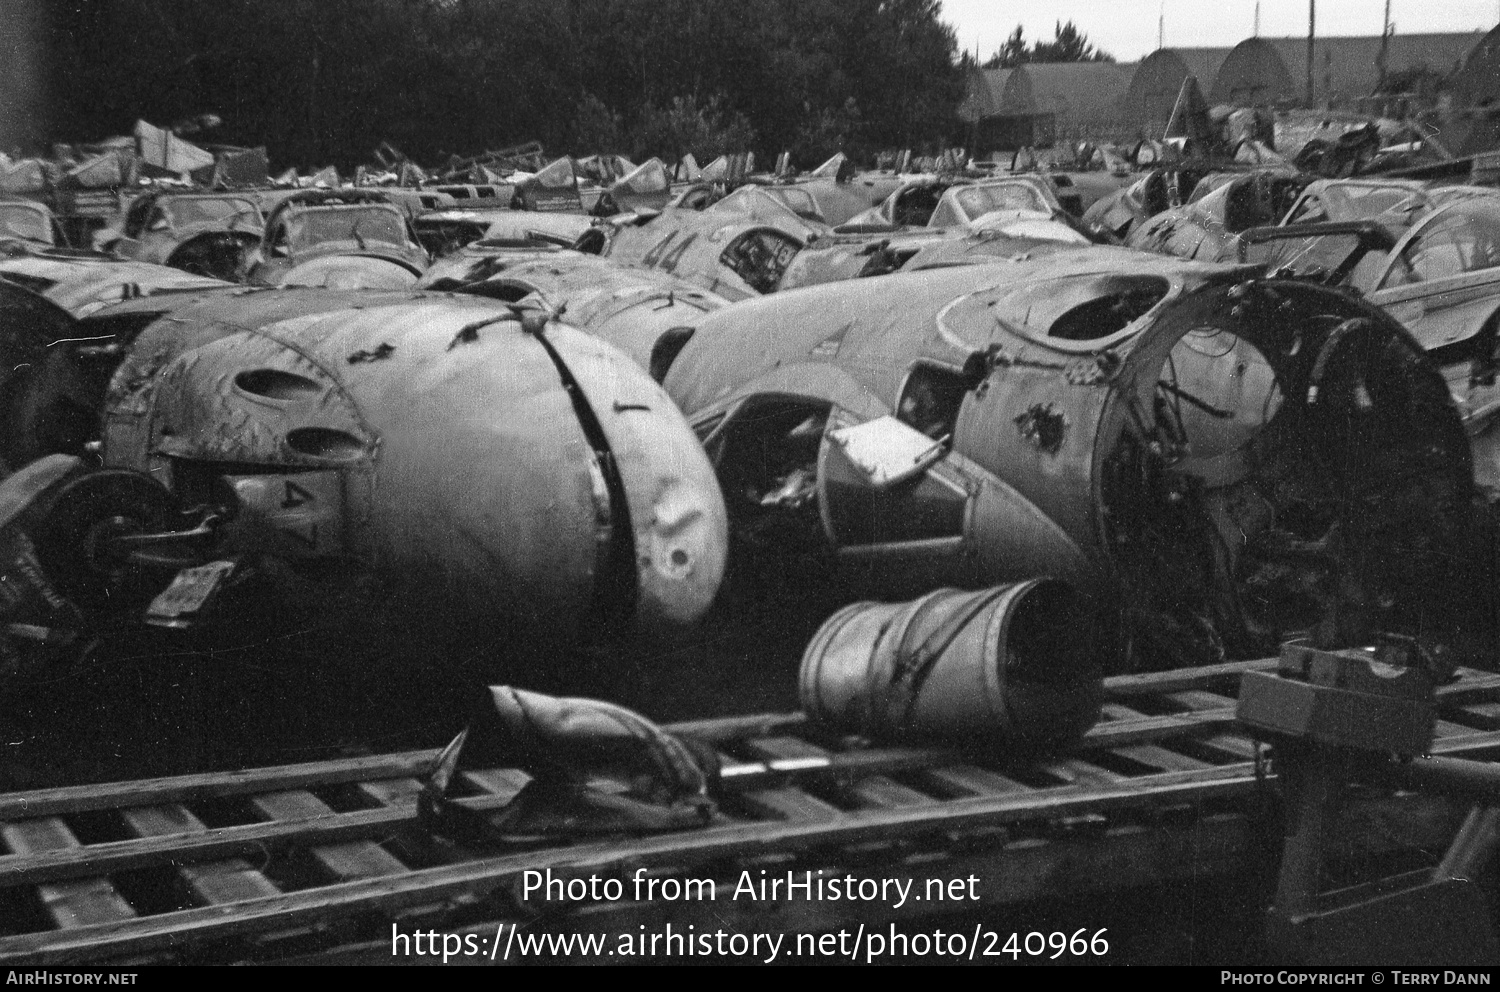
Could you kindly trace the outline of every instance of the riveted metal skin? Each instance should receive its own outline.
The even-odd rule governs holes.
[[[799,251],[828,233],[826,226],[805,220],[769,195],[754,190],[733,202],[727,199],[701,211],[683,207],[669,207],[647,223],[637,226],[621,226],[602,254],[619,265],[671,274],[731,301],[774,292]]]
[[[1255,267],[1199,264],[1100,246],[1051,256],[828,285],[743,303],[707,316],[675,361],[663,384],[708,441],[747,429],[768,403],[826,412],[827,432],[892,415],[947,448],[926,476],[949,474],[962,506],[943,546],[924,544],[938,581],[974,587],[1051,573],[1121,602],[1158,666],[1262,654],[1288,633],[1315,631],[1332,643],[1356,641],[1371,625],[1435,625],[1455,584],[1448,563],[1465,547],[1472,479],[1467,441],[1441,378],[1406,332],[1381,312],[1344,294],[1299,283],[1263,280]],[[830,488],[826,456],[819,464],[821,498],[873,506],[886,531],[860,536],[857,548],[830,530],[836,552],[864,561],[895,560],[917,548],[899,521],[932,504],[930,489]],[[945,397],[929,420],[916,385]]]
[[[25,255],[0,261],[0,277],[38,291],[76,318],[85,316],[113,303],[155,294],[207,289],[232,285],[221,280],[147,262],[123,261],[109,256],[77,252],[70,253]]]
[[[376,574],[415,624],[442,623],[509,631],[546,629],[551,643],[605,627],[668,630],[692,623],[709,607],[723,572],[726,549],[724,508],[713,473],[691,431],[660,388],[623,353],[565,324],[537,320],[526,327],[504,302],[457,295],[270,290],[199,300],[142,330],[108,390],[104,455],[107,464],[144,469],[188,497],[232,490],[242,510],[228,533],[246,547],[308,562],[338,562]]]
[[[727,300],[694,284],[665,273],[623,267],[598,256],[569,251],[541,254],[496,250],[456,272],[452,267],[443,268],[437,287],[481,295],[505,293],[509,299],[534,295],[538,304],[562,315],[568,324],[595,335],[625,352],[643,368],[650,368],[658,341],[670,330],[693,327],[708,313],[727,305]],[[431,286],[436,281],[430,272],[423,285]]]

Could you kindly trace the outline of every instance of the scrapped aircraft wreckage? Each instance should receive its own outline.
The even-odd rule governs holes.
[[[1497,388],[1496,334],[1500,332],[1500,197],[1458,192],[1429,210],[1415,204],[1418,219],[1386,225],[1389,210],[1365,221],[1319,224],[1297,224],[1246,231],[1247,253],[1267,260],[1268,265],[1316,282],[1350,287],[1400,321],[1440,366],[1474,445],[1475,478],[1492,502],[1500,496],[1500,438],[1497,434],[1500,392]]]
[[[1247,251],[1239,236],[1253,228],[1275,225],[1289,227],[1327,223],[1375,222],[1396,240],[1429,212],[1462,199],[1495,195],[1494,189],[1462,185],[1436,187],[1410,180],[1376,178],[1321,180],[1273,169],[1249,173],[1209,175],[1199,182],[1188,204],[1164,211],[1135,228],[1126,241],[1130,246],[1202,261],[1229,261],[1262,260],[1256,253]]]
[[[1151,169],[1129,185],[1112,194],[1099,199],[1084,212],[1082,220],[1086,226],[1107,231],[1121,239],[1126,239],[1137,226],[1164,211],[1188,202],[1200,181],[1213,171],[1206,163],[1186,162],[1179,167]]]
[[[1279,226],[1246,227],[1220,223],[1201,209],[1227,193],[1230,205],[1238,189],[1252,189],[1251,176],[1211,193],[1192,207],[1159,215],[1132,234],[1131,245],[1176,256],[1212,260],[1252,260],[1287,276],[1350,289],[1403,324],[1440,367],[1474,445],[1475,479],[1491,502],[1500,497],[1500,437],[1495,436],[1500,396],[1496,389],[1496,334],[1500,332],[1500,199],[1491,190],[1462,186],[1430,189],[1402,180],[1352,179],[1321,181],[1308,185]]]
[[[230,287],[231,283],[211,277],[192,274],[176,268],[144,262],[126,261],[102,253],[65,249],[54,249],[35,252],[28,251],[0,260],[0,281],[24,287],[44,296],[77,319],[111,303],[156,294]]]
[[[736,304],[705,316],[666,373],[664,385],[704,441],[727,500],[737,554],[792,554],[871,584],[885,597],[948,585],[980,587],[1050,574],[1096,596],[1102,613],[1120,603],[1130,666],[1180,666],[1268,654],[1287,636],[1301,631],[1333,645],[1364,643],[1373,629],[1406,630],[1454,646],[1472,589],[1465,572],[1472,484],[1469,447],[1444,382],[1409,335],[1385,313],[1345,294],[1300,282],[1262,279],[1257,268],[1204,265],[1098,246],[1042,258],[821,286]]]
[[[361,190],[308,190],[287,197],[268,215],[259,247],[245,258],[245,281],[258,285],[319,286],[341,289],[395,289],[414,285],[430,261],[411,226],[406,212],[392,203],[384,192]]]
[[[1250,228],[1279,223],[1287,215],[1297,197],[1309,183],[1311,177],[1272,170],[1220,177],[1209,176],[1201,180],[1189,203],[1163,211],[1135,227],[1125,241],[1129,246],[1204,261],[1242,261],[1237,236]]]
[[[569,325],[599,337],[620,349],[658,381],[704,314],[727,305],[723,298],[665,273],[617,266],[594,255],[565,250],[491,249],[485,255],[483,244],[476,244],[455,258],[434,267],[420,284],[425,288],[474,294],[515,303],[524,301],[564,316]]]
[[[1052,207],[1033,181],[1006,181],[981,184],[911,184],[908,188],[925,194],[941,188],[924,202],[923,219],[930,214],[953,221],[945,226],[894,226],[873,210],[868,221],[832,229],[798,208],[799,187],[744,186],[702,210],[680,205],[655,213],[614,217],[579,238],[577,248],[599,253],[617,264],[673,274],[732,301],[832,281],[886,274],[903,268],[923,252],[924,267],[965,263],[988,256],[1008,258],[1080,247],[1112,238],[1087,231],[1052,198]]]
[[[170,266],[196,274],[237,282],[245,266],[245,257],[259,245],[264,230],[263,197],[252,192],[241,193],[159,190],[139,195],[125,211],[118,231],[96,239],[98,246],[128,259]]]
[[[579,214],[525,211],[502,208],[457,208],[430,212],[414,217],[413,228],[422,244],[434,260],[440,260],[478,242],[476,254],[482,255],[492,248],[552,244],[569,247],[594,226],[590,217]]]
[[[649,209],[660,209],[666,206],[671,198],[671,185],[666,166],[660,159],[655,157],[630,170],[608,185],[597,201],[593,212],[600,215]]]
[[[1318,179],[1308,184],[1284,216],[1267,223],[1301,224],[1355,221],[1369,219],[1378,220],[1397,235],[1456,187],[1433,187],[1413,180],[1366,178],[1362,179]]]
[[[581,196],[578,178],[571,158],[565,157],[555,160],[537,172],[516,181],[513,204],[526,211],[583,213],[586,207]]]
[[[969,228],[982,217],[998,211],[1007,213],[1018,212],[1065,222],[1074,216],[1065,207],[1051,178],[1041,174],[1026,174],[990,180],[928,177],[909,181],[876,206],[852,218],[836,229],[842,233],[882,233],[904,228]]]
[[[850,279],[935,268],[984,263],[1004,259],[1025,260],[1073,250],[1091,244],[1084,236],[1044,215],[1020,216],[991,215],[978,230],[959,236],[950,231],[919,230],[882,237],[837,237],[814,243],[798,253],[779,280],[777,290],[782,292],[807,286]]]
[[[824,728],[801,713],[759,712],[660,726],[658,731],[723,756],[709,787],[716,811],[702,827],[662,833],[588,836],[588,821],[517,847],[434,843],[423,786],[440,780],[449,801],[475,818],[532,828],[539,820],[518,798],[538,779],[582,765],[595,782],[639,793],[640,781],[693,784],[676,768],[641,777],[639,756],[655,736],[632,732],[619,748],[537,747],[494,754],[466,745],[450,776],[437,749],[0,794],[7,851],[0,855],[0,899],[17,908],[0,940],[0,962],[12,967],[257,962],[384,964],[392,960],[392,928],[451,934],[439,946],[542,932],[584,933],[612,942],[646,929],[769,935],[781,951],[864,924],[972,929],[975,898],[987,912],[1031,916],[1060,900],[1101,908],[1085,935],[1098,961],[1176,952],[1110,943],[1141,919],[1230,939],[1259,914],[1210,915],[1182,892],[1234,893],[1233,904],[1247,906],[1267,889],[1269,823],[1287,803],[1267,803],[1267,788],[1290,789],[1292,777],[1235,718],[1242,672],[1274,672],[1275,658],[1192,670],[1111,677],[1103,685],[1105,717],[1067,754],[882,745]],[[1356,792],[1331,816],[1309,807],[1299,820],[1325,848],[1291,867],[1359,883],[1436,875],[1456,886],[1450,868],[1488,854],[1487,830],[1468,830],[1470,858],[1440,860],[1469,805],[1404,789]],[[1345,898],[1368,898],[1371,915],[1325,941],[1322,963],[1431,964],[1452,969],[1475,953],[1442,897],[1411,913],[1379,915],[1388,886],[1356,885]],[[1493,755],[1499,743],[1500,675],[1461,668],[1432,692],[1433,741],[1412,767]],[[891,899],[789,899],[787,885],[848,877],[865,892],[893,887]],[[579,943],[556,958],[592,964],[598,958]],[[954,879],[973,878],[973,898],[949,899]],[[546,869],[563,893],[545,892]]]
[[[51,248],[67,243],[55,216],[45,204],[25,199],[12,199],[0,197],[0,251],[7,251],[6,242],[17,242],[14,249],[24,251],[38,247]]]
[[[725,512],[712,470],[695,438],[659,386],[621,352],[538,311],[523,311],[481,296],[311,289],[247,289],[135,300],[79,325],[26,290],[0,285],[14,365],[56,351],[62,358],[4,383],[8,411],[44,410],[59,402],[104,410],[97,437],[51,435],[49,417],[12,418],[6,457],[100,454],[105,469],[68,476],[29,538],[38,550],[41,574],[93,624],[125,605],[137,609],[167,588],[147,618],[166,626],[187,625],[221,591],[268,595],[271,620],[335,609],[360,626],[495,662],[524,656],[540,665],[552,647],[623,629],[664,633],[690,625],[711,605],[726,561]]]
[[[792,260],[807,244],[829,235],[826,225],[805,220],[781,201],[757,187],[745,187],[702,211],[687,207],[668,208],[657,215],[622,221],[580,239],[579,248],[605,256],[616,264],[673,274],[732,301],[774,292]]]
[[[822,222],[834,226],[845,223],[855,216],[874,206],[879,206],[901,183],[901,177],[890,173],[869,173],[848,176],[841,181],[832,175],[824,176],[815,172],[807,177],[795,179],[791,183],[775,188],[793,190],[805,195],[813,201]]]

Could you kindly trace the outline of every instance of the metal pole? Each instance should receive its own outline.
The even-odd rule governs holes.
[[[1384,17],[1382,28],[1382,38],[1379,56],[1378,69],[1378,89],[1383,90],[1387,74],[1388,54],[1388,45],[1391,33],[1390,24],[1390,0],[1386,0],[1385,4]]]
[[[1316,0],[1309,0],[1309,22],[1307,46],[1306,85],[1306,98],[1309,108],[1315,106],[1315,6]]]

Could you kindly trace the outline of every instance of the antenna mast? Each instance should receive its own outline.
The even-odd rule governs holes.
[[[1316,0],[1309,0],[1309,23],[1307,43],[1306,84],[1306,97],[1309,108],[1315,107],[1315,8]]]
[[[1390,14],[1391,0],[1385,0],[1384,18],[1382,28],[1382,37],[1378,65],[1378,72],[1379,86],[1383,88],[1387,74],[1389,41],[1392,34],[1392,28]]]

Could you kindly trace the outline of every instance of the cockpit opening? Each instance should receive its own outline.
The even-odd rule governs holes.
[[[1053,321],[1048,330],[1049,337],[1075,341],[1096,340],[1111,336],[1148,312],[1166,296],[1170,288],[1165,280],[1153,277],[1113,277],[1108,292],[1066,310]]]

